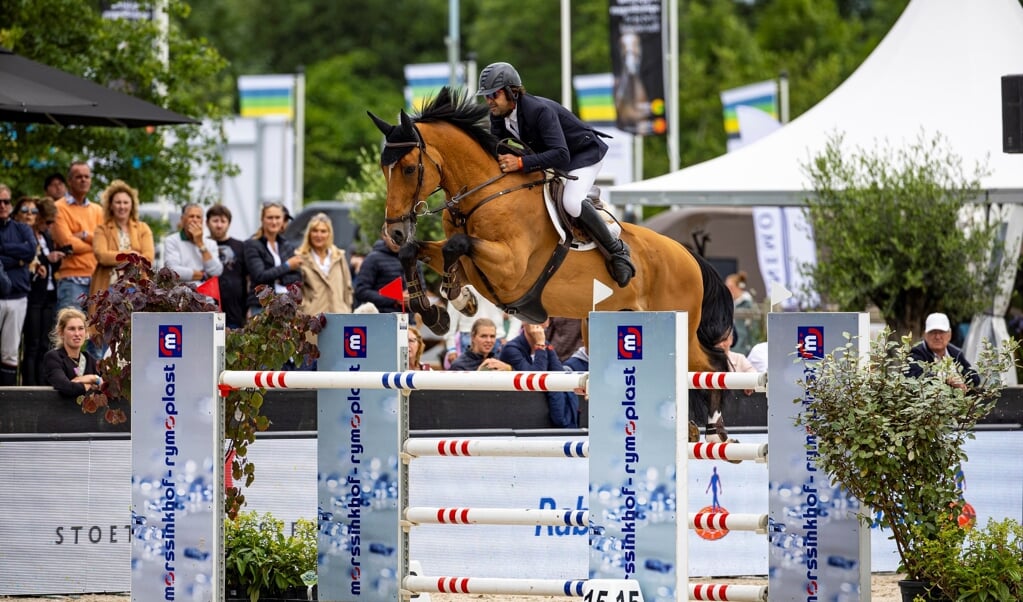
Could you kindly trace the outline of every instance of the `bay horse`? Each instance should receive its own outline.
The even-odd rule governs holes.
[[[594,278],[613,290],[611,295],[595,307],[607,311],[688,311],[689,371],[729,371],[726,356],[716,345],[733,327],[733,298],[711,265],[676,241],[635,224],[623,223],[621,237],[630,247],[637,274],[625,288],[618,288],[605,270],[605,260],[598,250],[565,251],[560,268],[550,259],[559,253],[560,237],[544,205],[544,185],[553,177],[544,172],[502,172],[496,158],[500,142],[482,125],[489,112],[488,106],[468,100],[464,92],[454,93],[446,86],[416,114],[400,113],[400,124],[393,125],[368,113],[386,138],[380,161],[386,184],[385,234],[401,248],[399,252],[407,278],[411,308],[435,334],[445,334],[449,326],[447,312],[429,302],[416,263],[417,259],[445,275],[441,291],[459,310],[468,305],[467,316],[476,311],[461,284],[471,283],[483,296],[526,322],[541,323],[548,315],[585,319],[593,306],[591,296]],[[416,239],[417,218],[442,211],[446,241],[420,241]],[[446,198],[442,208],[430,209],[426,199],[440,189]],[[711,414],[717,404],[711,399]]]

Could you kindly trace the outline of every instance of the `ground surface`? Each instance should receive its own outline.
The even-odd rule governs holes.
[[[903,576],[889,573],[877,573],[872,576],[871,591],[871,602],[901,602],[901,597],[897,583]],[[6,597],[0,596],[0,600],[9,600],[13,602],[52,602],[56,600],[60,601],[93,602],[127,602],[131,597],[127,594],[91,594],[75,596],[21,597]],[[435,594],[431,596],[432,602],[466,602],[470,601],[491,602],[537,602],[536,597],[518,596],[485,596],[481,595],[463,596],[439,595]],[[764,578],[739,579],[735,578],[713,580],[728,583],[745,583],[758,584],[763,583]],[[571,598],[548,598],[543,602],[567,602],[579,599]]]

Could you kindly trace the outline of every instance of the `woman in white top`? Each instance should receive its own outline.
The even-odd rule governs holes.
[[[261,225],[252,238],[244,242],[245,265],[249,275],[250,289],[247,302],[251,315],[261,314],[262,308],[256,296],[256,289],[261,286],[271,286],[276,294],[286,293],[288,284],[302,282],[301,267],[304,260],[296,254],[294,244],[280,236],[284,228],[284,207],[279,203],[264,203],[261,213]]]
[[[333,225],[326,213],[318,213],[309,220],[302,243],[295,253],[301,260],[300,270],[302,279],[303,300],[301,305],[302,311],[308,315],[316,315],[320,313],[351,313],[353,296],[352,281],[345,252],[334,245]]]

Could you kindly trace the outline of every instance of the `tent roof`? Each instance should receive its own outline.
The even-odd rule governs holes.
[[[801,167],[824,148],[830,136],[841,133],[844,137],[843,148],[871,150],[886,142],[894,148],[907,146],[923,136],[928,140],[939,132],[947,138],[954,153],[963,158],[968,174],[977,163],[991,172],[980,183],[993,200],[1018,200],[1023,196],[1023,156],[1002,153],[1001,110],[1001,76],[1023,73],[1023,10],[1017,0],[912,0],[886,37],[856,71],[832,93],[796,120],[760,140],[731,153],[666,175],[611,188],[609,201],[618,205],[632,203],[654,205],[685,204],[784,205],[801,204],[811,186]]]

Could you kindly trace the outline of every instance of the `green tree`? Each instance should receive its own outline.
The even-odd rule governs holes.
[[[155,24],[148,21],[104,20],[87,0],[0,0],[0,14],[5,15],[0,27],[0,44],[30,59],[59,68],[199,120],[208,119],[210,126],[178,126],[153,130],[98,127],[62,127],[38,124],[7,124],[0,132],[0,159],[4,166],[4,179],[20,193],[39,194],[46,173],[66,170],[72,159],[89,159],[94,170],[94,191],[117,177],[138,188],[145,201],[161,194],[177,201],[194,200],[191,184],[199,162],[207,163],[215,174],[230,171],[217,150],[224,140],[218,124],[230,107],[218,102],[219,77],[226,63],[216,50],[202,41],[186,37],[174,26],[169,30],[169,65],[162,65],[155,50],[159,33]],[[178,18],[187,18],[189,6],[177,0],[168,0],[168,10]]]
[[[809,272],[815,290],[844,311],[862,311],[871,304],[876,306],[890,328],[900,335],[922,333],[925,315],[937,311],[948,313],[952,319],[967,319],[989,305],[995,289],[998,269],[989,269],[989,256],[998,245],[995,226],[987,222],[983,206],[973,204],[981,198],[979,180],[985,173],[980,165],[969,171],[939,134],[927,139],[923,134],[907,148],[843,149],[841,135],[831,138],[823,151],[804,166],[815,193],[805,203],[821,255]]]

